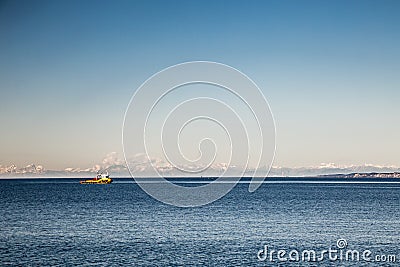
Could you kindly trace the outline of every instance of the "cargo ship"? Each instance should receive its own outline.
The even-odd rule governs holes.
[[[108,172],[98,172],[97,176],[95,178],[81,181],[80,180],[80,184],[108,184],[112,183],[113,180],[110,178]]]

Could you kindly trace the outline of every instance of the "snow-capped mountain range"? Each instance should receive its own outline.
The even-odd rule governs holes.
[[[63,170],[49,170],[38,164],[31,164],[24,167],[19,167],[13,164],[9,166],[4,166],[0,165],[0,177],[61,177],[91,177],[101,170],[107,170],[114,177],[130,177],[129,172],[124,160],[121,159],[116,152],[112,152],[105,157],[102,162],[91,167],[82,169],[78,168],[70,167]],[[189,175],[192,176],[216,176],[220,175],[224,172],[230,176],[241,175],[241,168],[234,166],[229,166],[225,163],[219,163],[211,165],[205,172],[197,173],[183,173],[170,164],[159,159],[153,159],[149,160],[145,155],[139,154],[129,160],[130,170],[137,176],[144,177],[151,176],[153,167],[164,176],[176,176],[180,177]],[[302,167],[283,167],[273,166],[270,171],[269,176],[277,176],[281,177],[288,176],[294,177],[299,176],[315,176],[331,174],[372,173],[370,172],[385,173],[400,172],[400,167],[394,166],[382,166],[370,164],[358,165],[341,166],[330,163],[328,164],[322,164],[318,166]],[[192,171],[200,170],[203,166],[181,166]],[[246,170],[245,175],[251,175],[253,170]]]

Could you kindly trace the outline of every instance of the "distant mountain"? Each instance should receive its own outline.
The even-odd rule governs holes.
[[[334,164],[321,164],[323,165],[312,167],[286,168],[284,167],[272,167],[270,174],[272,176],[316,176],[336,174],[344,174],[367,173],[389,173],[400,172],[400,168],[393,166],[382,166],[369,164],[359,165],[342,166],[338,166]]]
[[[44,174],[46,171],[42,165],[39,165],[31,164],[24,167],[18,168],[15,164],[11,164],[13,165],[3,167],[3,166],[0,165],[0,175],[10,175],[12,176],[14,174]]]
[[[269,173],[270,177],[319,177],[357,178],[360,177],[400,178],[400,168],[391,167],[370,166],[329,167],[303,167],[299,168],[277,167],[272,167]],[[130,177],[129,172],[125,165],[121,164],[107,165],[96,165],[90,168],[83,169],[77,168],[67,168],[63,170],[50,170],[46,169],[41,165],[31,164],[24,167],[17,167],[16,165],[4,166],[0,166],[0,177],[52,177],[56,178],[61,177],[92,177],[100,170],[107,170],[114,177]],[[161,165],[156,168],[164,176],[218,176],[225,172],[229,176],[241,175],[239,169],[234,168],[228,168],[222,165],[212,165],[205,173],[182,173],[171,166]],[[138,164],[131,167],[136,176],[148,177],[153,172],[150,172],[151,165],[143,164]],[[254,170],[250,170],[244,173],[244,176],[250,176]]]
[[[0,177],[92,177],[100,170],[108,170],[113,177],[130,177],[130,174],[126,166],[125,161],[118,157],[117,152],[111,152],[102,161],[102,162],[91,167],[82,169],[70,167],[63,170],[49,170],[38,164],[31,164],[24,167],[18,167],[14,164],[7,166],[0,166]],[[269,176],[278,177],[292,177],[307,176],[315,177],[327,175],[345,177],[363,177],[364,174],[384,175],[386,173],[400,173],[400,168],[393,166],[381,166],[369,164],[360,165],[340,166],[330,163],[328,164],[322,164],[318,166],[304,167],[281,167],[275,166],[270,169]],[[184,173],[175,168],[170,164],[159,159],[148,159],[144,154],[138,154],[133,158],[129,159],[131,171],[137,176],[146,177],[153,176],[153,166],[158,172],[164,176],[218,176],[224,173],[228,176],[234,176],[241,175],[241,168],[234,166],[229,166],[225,163],[219,163],[211,165],[205,172],[199,173],[194,172],[190,173]],[[204,166],[189,165],[181,167],[194,171],[199,170]],[[243,176],[252,176],[254,169],[248,169]],[[263,172],[266,173],[266,168]]]

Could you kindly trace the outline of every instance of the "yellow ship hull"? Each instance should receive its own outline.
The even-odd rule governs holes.
[[[112,183],[112,179],[110,178],[101,178],[99,179],[92,179],[88,180],[80,181],[80,184],[108,184]]]

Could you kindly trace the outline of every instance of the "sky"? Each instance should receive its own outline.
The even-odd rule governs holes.
[[[323,163],[352,164],[400,165],[399,117],[400,111],[400,1],[88,1],[18,1],[0,1],[0,120],[1,124],[0,153],[0,165],[37,163],[51,169],[94,166],[112,151],[122,154],[122,122],[129,100],[140,85],[153,74],[167,67],[183,62],[199,60],[218,62],[232,66],[249,76],[262,90],[272,110],[276,125],[276,152],[274,165],[291,167],[312,166]]]

